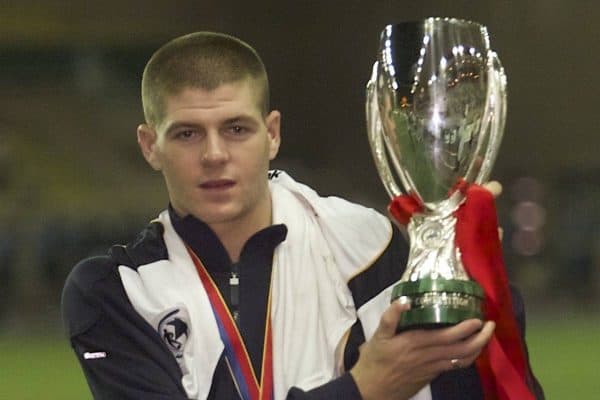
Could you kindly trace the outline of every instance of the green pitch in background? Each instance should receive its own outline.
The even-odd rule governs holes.
[[[564,318],[537,320],[530,321],[527,334],[532,366],[545,391],[548,400],[594,399],[600,395],[600,347],[598,343],[600,336],[600,316],[595,316],[582,316],[568,319]],[[92,399],[74,354],[62,337],[45,337],[41,336],[15,337],[0,334],[0,399],[21,400],[53,399],[68,400]]]

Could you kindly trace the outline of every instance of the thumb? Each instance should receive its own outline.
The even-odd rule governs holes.
[[[494,198],[497,198],[501,194],[503,189],[501,184],[497,181],[491,181],[481,185],[486,189],[492,194]]]
[[[383,339],[391,338],[395,336],[398,324],[402,313],[410,309],[410,303],[403,303],[398,300],[392,302],[388,308],[384,312],[381,317],[379,324],[374,334],[374,338]]]

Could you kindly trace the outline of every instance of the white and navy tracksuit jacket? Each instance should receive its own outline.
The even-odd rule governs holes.
[[[216,236],[206,224],[190,216],[181,219],[170,209],[163,213],[126,246],[113,246],[107,255],[84,260],[75,267],[67,280],[63,294],[63,313],[67,332],[95,399],[239,399],[223,352],[223,347],[202,286],[185,249],[186,245],[198,255],[219,289],[230,311],[238,316],[237,325],[245,343],[253,367],[260,375],[267,300],[270,284],[273,292],[271,321],[273,325],[273,371],[276,399],[361,399],[351,376],[346,373],[358,359],[358,346],[371,336],[390,297],[389,290],[402,274],[408,250],[400,233],[383,217],[373,211],[336,198],[323,198],[283,173],[270,182],[273,205],[273,225],[255,234],[244,246],[239,262],[233,264]],[[414,398],[420,399],[482,399],[482,392],[476,370],[472,367],[442,374]],[[513,301],[517,318],[523,327],[523,306],[518,295]],[[235,294],[229,282],[233,271],[240,279]]]

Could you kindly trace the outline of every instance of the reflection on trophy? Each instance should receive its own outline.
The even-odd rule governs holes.
[[[399,329],[414,327],[432,327],[453,324],[469,318],[482,318],[483,292],[480,286],[469,278],[462,263],[460,251],[455,244],[455,212],[465,199],[464,189],[471,183],[480,184],[488,179],[501,141],[506,112],[506,77],[496,54],[490,49],[487,29],[478,23],[448,18],[430,18],[423,21],[388,25],[381,34],[378,58],[367,86],[367,119],[369,139],[379,174],[388,193],[393,199],[403,194],[419,205],[419,211],[413,214],[407,226],[410,242],[410,253],[405,273],[393,290],[392,300],[399,299],[411,303],[411,309],[403,314]],[[400,191],[397,178],[405,191]]]

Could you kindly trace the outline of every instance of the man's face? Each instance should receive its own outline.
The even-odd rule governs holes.
[[[264,118],[257,93],[261,93],[254,81],[248,80],[224,84],[212,90],[189,88],[165,99],[164,118],[155,129],[143,125],[138,128],[138,140],[145,157],[152,166],[163,173],[172,205],[178,214],[182,216],[190,214],[210,225],[233,223],[255,218],[265,212],[270,219],[270,197],[268,189],[267,174],[269,163],[277,154],[279,146],[280,113],[274,110]]]

